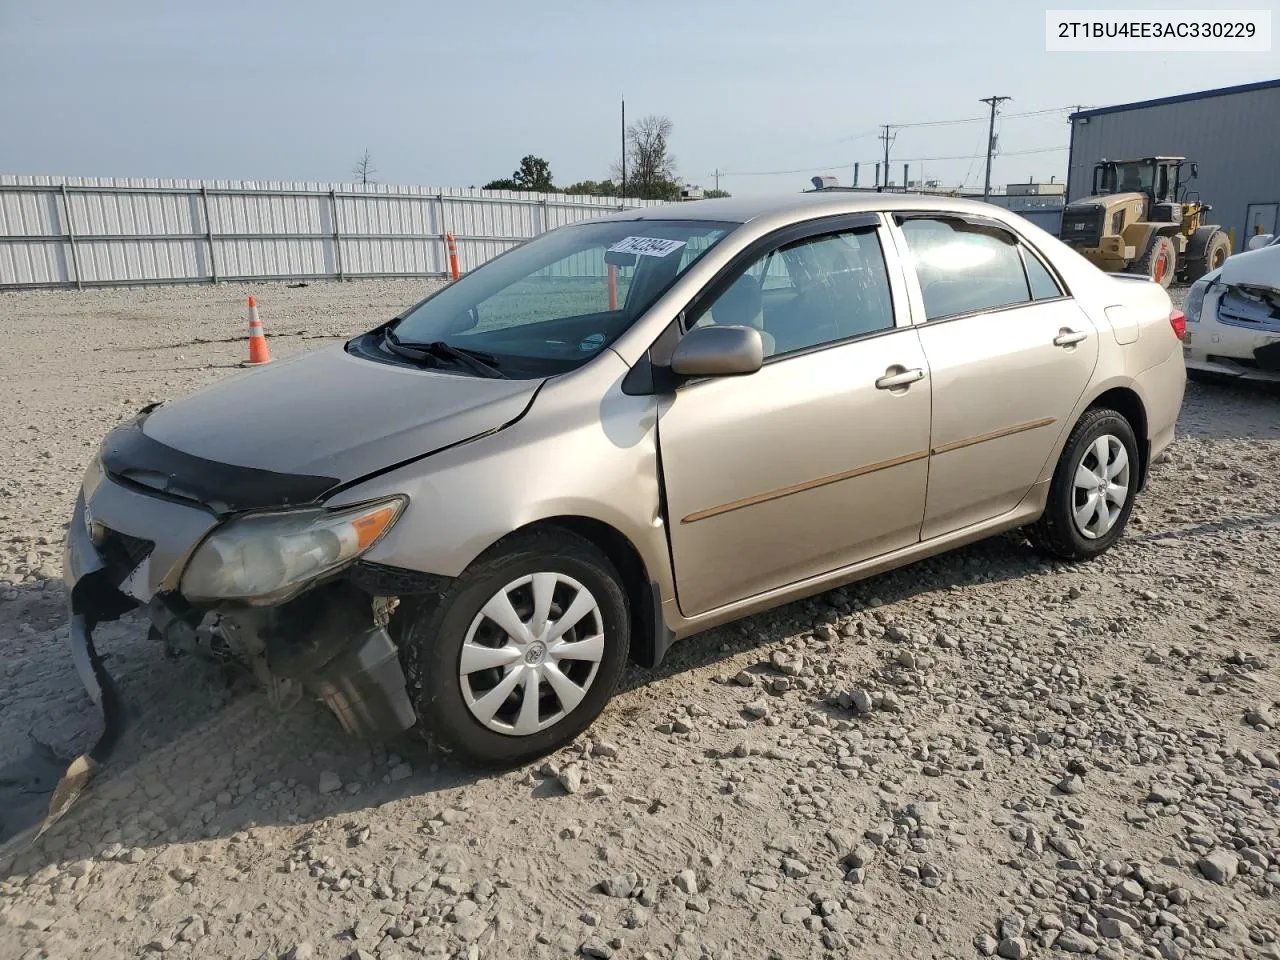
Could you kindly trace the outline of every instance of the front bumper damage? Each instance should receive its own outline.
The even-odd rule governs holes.
[[[177,588],[189,555],[222,518],[202,506],[157,496],[108,476],[96,460],[84,479],[64,546],[64,580],[69,595],[71,656],[80,680],[102,716],[102,735],[87,752],[74,760],[55,789],[40,835],[62,816],[117,746],[127,722],[123,700],[94,643],[95,627],[140,608],[151,621],[150,636],[168,654],[191,653],[244,663],[268,688],[269,697],[280,706],[295,702],[304,689],[325,701],[348,732],[363,736],[394,735],[410,728],[417,721],[392,633],[392,615],[402,597],[411,605],[427,601],[448,583],[443,579],[361,562],[277,606],[226,605],[192,606]]]
[[[1217,376],[1262,383],[1280,383],[1280,289],[1247,284],[1232,285],[1213,283],[1206,294],[1197,322],[1188,323],[1187,338],[1184,344],[1184,359],[1189,370]]]

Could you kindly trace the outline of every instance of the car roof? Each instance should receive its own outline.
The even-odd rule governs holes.
[[[750,197],[736,197],[673,203],[622,211],[599,219],[652,221],[698,220],[745,223],[764,218],[796,221],[838,214],[906,210],[949,211],[962,214],[993,216],[1003,220],[1007,211],[992,204],[942,195],[881,192],[854,193],[841,191]]]

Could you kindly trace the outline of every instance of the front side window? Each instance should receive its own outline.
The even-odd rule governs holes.
[[[629,328],[687,269],[738,225],[704,221],[625,220],[580,223],[545,234],[485,264],[413,308],[391,327],[397,346],[410,350],[416,345],[439,345],[476,354],[507,377],[542,376],[565,372],[587,362]]]
[[[955,219],[909,218],[900,223],[919,282],[927,320],[935,320],[966,313],[1008,306],[1029,301],[1031,296],[1017,240],[1008,231]]]
[[[791,353],[894,327],[892,302],[884,258],[875,227],[808,238],[772,250],[753,261],[700,315],[694,325],[721,324],[754,326],[762,332],[766,357]]]

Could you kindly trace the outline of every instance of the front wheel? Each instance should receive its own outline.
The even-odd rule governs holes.
[[[566,531],[541,531],[509,537],[480,558],[454,583],[436,605],[420,614],[407,633],[403,655],[417,714],[425,729],[467,758],[483,765],[510,766],[541,756],[573,740],[599,715],[615,688],[626,663],[629,643],[629,609],[619,576],[607,557],[587,540]]]
[[[1168,236],[1158,235],[1152,238],[1144,255],[1135,265],[1135,272],[1145,275],[1166,289],[1170,286],[1175,276],[1177,265],[1177,252],[1172,240]]]
[[[1069,437],[1054,473],[1045,512],[1029,532],[1034,543],[1047,552],[1067,560],[1089,559],[1109,549],[1122,534],[1132,510],[1140,474],[1137,442],[1130,423],[1117,411],[1098,407],[1085,413]]]

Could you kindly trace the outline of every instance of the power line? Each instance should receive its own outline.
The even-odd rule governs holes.
[[[820,168],[835,168],[849,165],[846,159],[828,163],[812,164],[806,167],[786,170],[758,171],[721,171],[721,176],[765,176],[808,173]],[[986,154],[979,152],[974,154],[941,156],[899,158],[903,163],[982,159]],[[1068,151],[1070,146],[1064,146],[1036,148],[1002,153],[1002,156],[1013,156],[1039,154]],[[882,158],[861,159],[858,163],[871,163],[882,162]]]
[[[907,128],[941,126],[965,124],[979,122],[985,122],[989,119],[986,115],[975,117],[960,119],[891,124],[894,128],[903,129]],[[1042,116],[1080,109],[1073,106],[1064,106],[1010,114],[1003,114],[1001,119],[1009,119]]]
[[[990,121],[989,115],[969,118],[893,124],[887,124],[846,137],[813,145],[819,147],[855,141],[872,137],[885,141],[886,133],[890,134],[889,146],[896,140],[896,130],[967,124]],[[816,164],[797,169],[765,171],[722,172],[721,176],[766,176],[805,173],[819,167],[835,168],[847,166],[850,161],[846,159],[828,163]],[[1000,120],[1043,117],[1054,114],[1064,114],[1083,109],[1081,105],[1067,105],[1058,107],[1040,109],[1000,115]],[[986,154],[981,152],[973,155],[903,158],[903,162],[923,162],[982,159]],[[885,156],[872,159],[858,159],[856,163],[885,164]],[[1010,156],[1030,153],[1051,152],[1063,148],[1010,152]]]
[[[974,162],[978,159],[978,155],[976,154],[970,158],[970,162],[966,170],[966,172],[961,182],[963,184],[968,183],[973,170]],[[979,146],[974,149],[980,149],[981,141],[980,139]]]
[[[813,145],[818,147],[829,146],[874,137],[879,137],[881,128],[877,127],[860,133]]]

